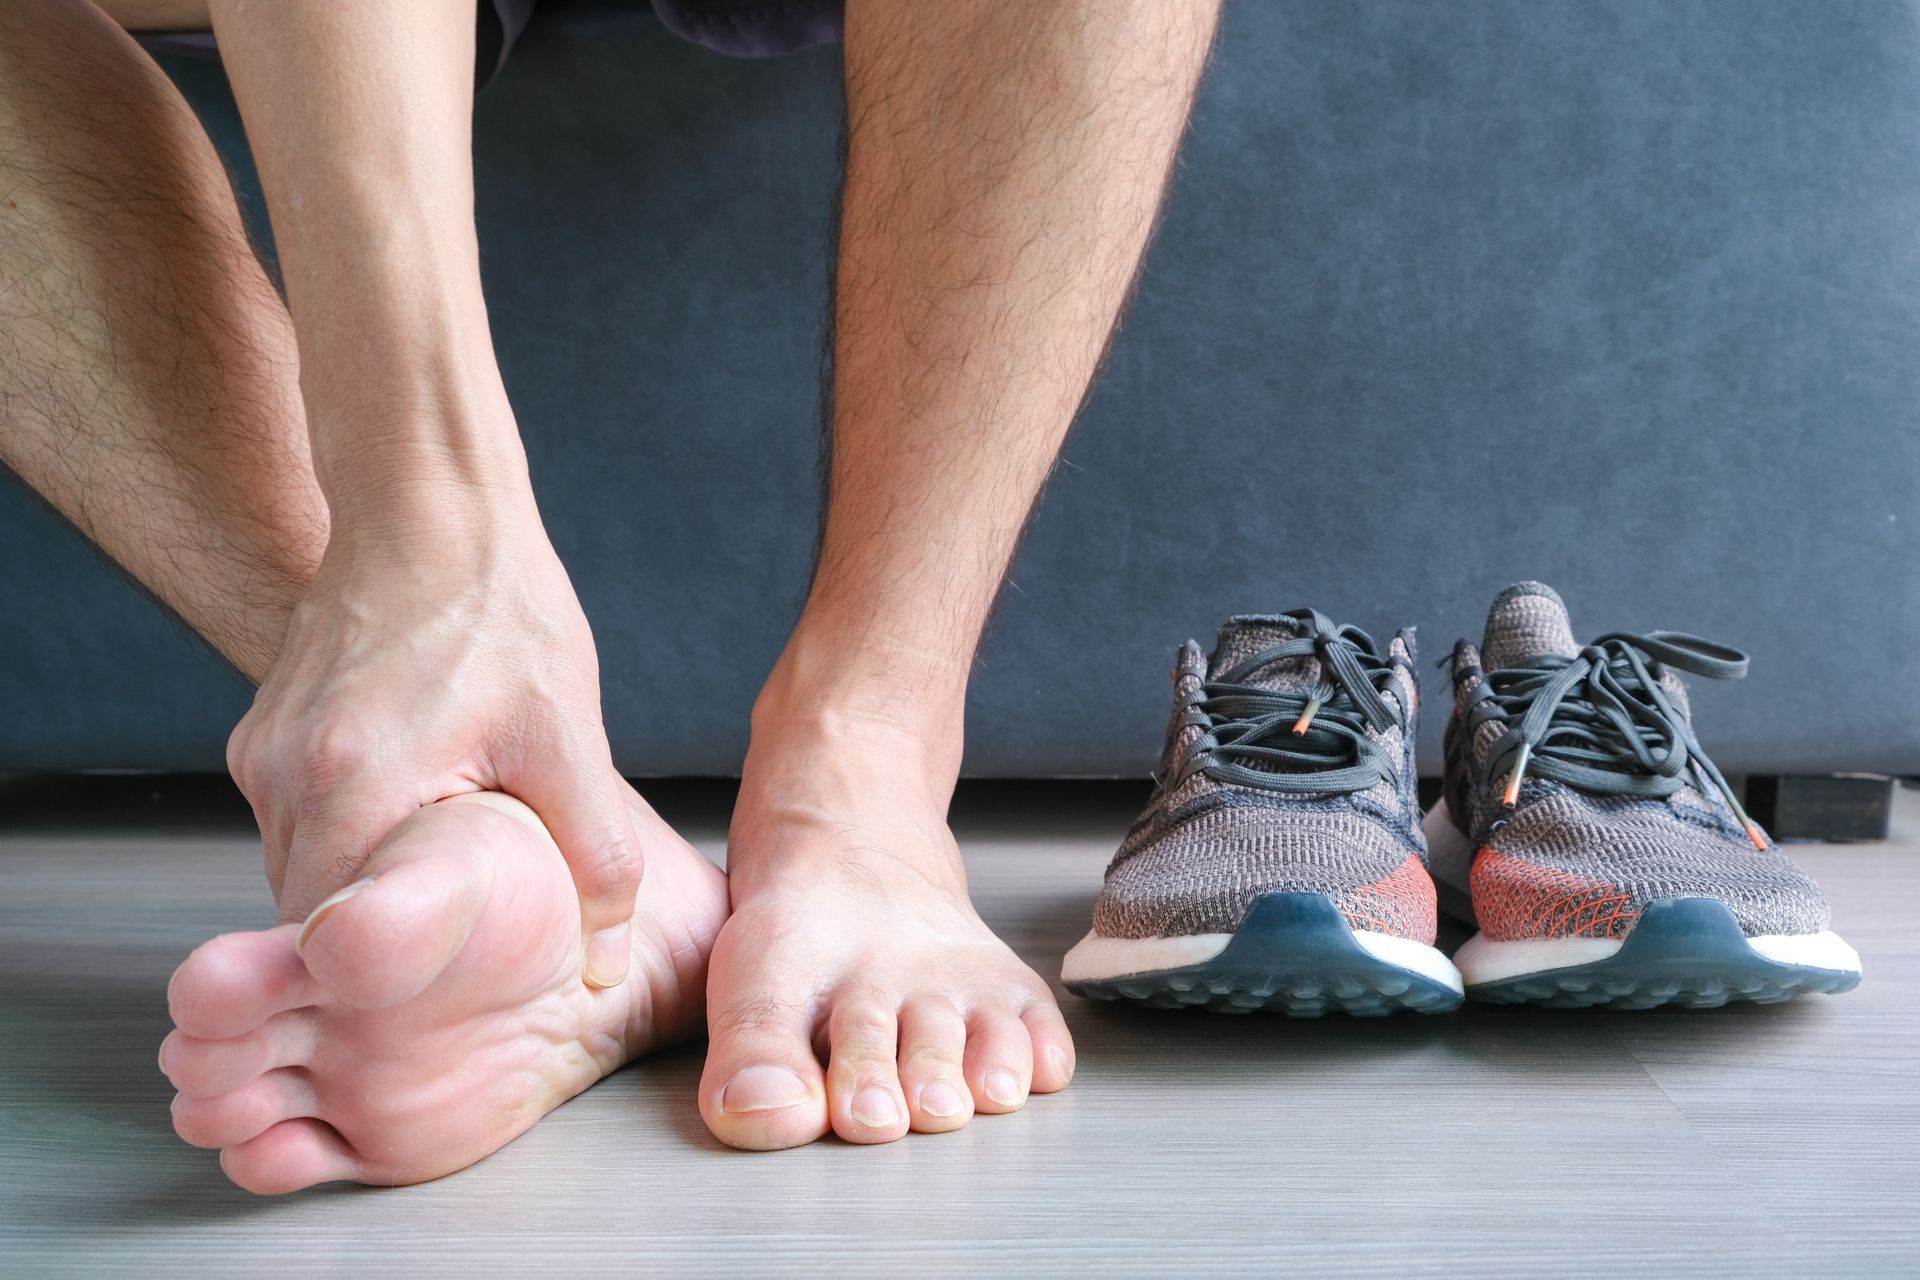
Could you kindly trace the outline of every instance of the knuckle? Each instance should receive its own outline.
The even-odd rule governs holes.
[[[375,742],[374,735],[368,732],[355,720],[338,719],[325,722],[307,733],[299,755],[301,774],[309,786],[324,786],[336,783],[362,769],[373,755]]]
[[[371,857],[371,849],[366,847],[343,847],[333,852],[326,860],[331,883],[342,884],[358,879]]]
[[[631,842],[621,836],[611,836],[597,841],[587,849],[572,854],[569,859],[579,888],[588,897],[608,897],[632,891],[640,880],[642,868],[641,858]]]
[[[229,736],[226,747],[226,761],[229,774],[242,792],[251,798],[259,789],[264,769],[257,723],[251,714],[240,722]]]

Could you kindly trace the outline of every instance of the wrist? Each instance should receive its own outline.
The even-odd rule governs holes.
[[[416,528],[457,534],[470,527],[512,526],[531,516],[533,501],[524,450],[510,409],[489,360],[487,368],[466,372],[453,363],[436,368],[424,362],[400,369],[364,367],[358,379],[303,377],[315,474],[328,503],[335,533],[405,532]]]
[[[483,480],[429,463],[390,466],[377,476],[363,476],[340,497],[328,492],[334,518],[326,558],[343,567],[351,564],[376,572],[384,566],[470,577],[475,569],[528,558],[533,547],[550,553],[550,546],[523,471],[516,479]]]

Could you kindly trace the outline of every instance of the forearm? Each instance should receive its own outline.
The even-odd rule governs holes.
[[[283,3],[279,0],[215,0],[213,18],[265,189],[300,351],[302,385],[317,475],[339,529],[355,534],[399,522],[480,520],[530,507],[524,460],[495,361],[480,284],[471,174],[473,15],[470,0],[392,0],[356,5]]]

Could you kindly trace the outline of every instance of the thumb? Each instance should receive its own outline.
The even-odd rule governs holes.
[[[580,899],[586,948],[585,976],[593,986],[615,987],[625,980],[631,959],[631,923],[643,870],[643,853],[626,798],[628,786],[607,759],[529,773],[528,778],[500,778],[502,788],[532,808],[547,828],[569,866]]]
[[[358,879],[375,848],[416,806],[382,787],[371,777],[361,776],[338,783],[319,801],[301,802],[288,845],[286,864],[277,899],[281,923],[304,921],[317,906],[346,885]]]

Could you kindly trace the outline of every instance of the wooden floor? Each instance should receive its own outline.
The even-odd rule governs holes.
[[[167,1087],[155,1067],[168,972],[201,939],[270,919],[246,813],[222,786],[195,780],[14,781],[0,792],[0,1275],[186,1276],[623,1274],[1275,1273],[1482,1276],[1920,1273],[1920,793],[1903,793],[1892,844],[1795,851],[1833,896],[1837,928],[1864,953],[1867,981],[1854,993],[1779,1006],[1613,1015],[1471,1007],[1453,1016],[1311,1022],[1113,1009],[1062,996],[1082,1063],[1069,1091],[957,1132],[864,1149],[830,1142],[771,1156],[731,1153],[710,1140],[694,1110],[699,1050],[677,1051],[622,1071],[474,1170],[401,1192],[340,1188],[262,1201],[224,1184],[211,1154],[187,1148],[170,1134]],[[1131,817],[1137,791],[1065,784],[965,792],[956,817],[984,916],[1044,974],[1083,932],[1104,861]],[[720,854],[726,797],[711,785],[648,789],[703,849]]]

